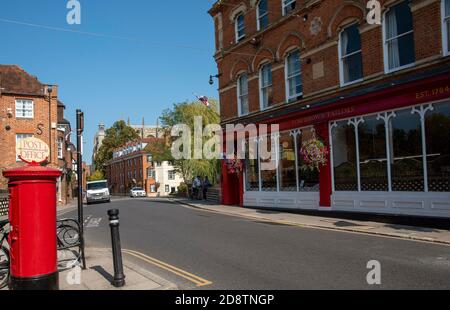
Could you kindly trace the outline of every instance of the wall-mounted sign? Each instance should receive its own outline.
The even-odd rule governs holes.
[[[16,146],[16,153],[20,159],[24,162],[29,163],[42,163],[48,160],[49,154],[49,146],[43,141],[33,137],[29,137],[31,138],[27,138],[19,140]]]

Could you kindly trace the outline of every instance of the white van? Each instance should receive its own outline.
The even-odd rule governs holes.
[[[86,198],[87,204],[89,204],[95,202],[110,202],[111,200],[110,194],[108,186],[108,182],[105,180],[100,180],[102,181],[87,182],[86,194]]]

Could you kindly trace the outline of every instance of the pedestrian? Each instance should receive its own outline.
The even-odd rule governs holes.
[[[210,187],[212,186],[211,182],[210,182],[208,177],[206,176],[204,180],[202,185],[204,186],[202,187],[203,193],[203,199],[206,200],[207,200],[207,192],[209,188]]]
[[[200,176],[197,176],[194,180],[194,184],[193,186],[195,190],[194,193],[194,199],[199,200],[199,195],[202,188],[201,180]]]
[[[196,185],[196,180],[194,177],[192,180],[191,191],[190,196],[191,200],[194,200],[196,196],[198,188],[197,190]]]

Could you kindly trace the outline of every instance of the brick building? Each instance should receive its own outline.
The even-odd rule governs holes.
[[[58,133],[57,129],[58,117],[58,87],[53,85],[46,85],[41,83],[36,77],[32,76],[16,65],[0,65],[0,148],[2,155],[0,158],[0,170],[25,165],[17,159],[15,147],[18,140],[24,138],[33,136],[42,140],[48,144],[51,151],[49,161],[52,167],[59,167],[57,140]],[[7,181],[0,172],[0,188],[7,188]]]
[[[450,217],[450,69],[450,0],[381,0],[381,25],[367,23],[367,0],[226,0],[216,2],[208,13],[214,18],[216,51],[215,58],[218,66],[222,124],[279,124],[281,133],[267,136],[267,140],[273,141],[274,170],[261,170],[262,160],[246,160],[243,175],[230,174],[224,166],[222,177],[222,203],[278,208],[351,211],[443,217]],[[302,159],[300,152],[303,143],[317,136],[331,149],[327,164],[318,172],[306,172],[301,169]],[[247,146],[255,137],[248,137]]]
[[[165,196],[178,190],[178,187],[181,181],[178,175],[174,172],[174,168],[167,161],[163,162],[158,162],[154,160],[153,147],[156,143],[165,143],[164,139],[150,138],[145,138],[130,142],[114,151],[112,159],[106,163],[106,175],[112,195],[125,195],[129,194],[130,189],[134,187],[143,187],[149,196]]]

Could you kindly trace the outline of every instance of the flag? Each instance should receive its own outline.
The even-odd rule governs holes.
[[[203,96],[197,96],[198,100],[204,104],[205,106],[209,107],[210,105],[208,98],[209,97]]]

